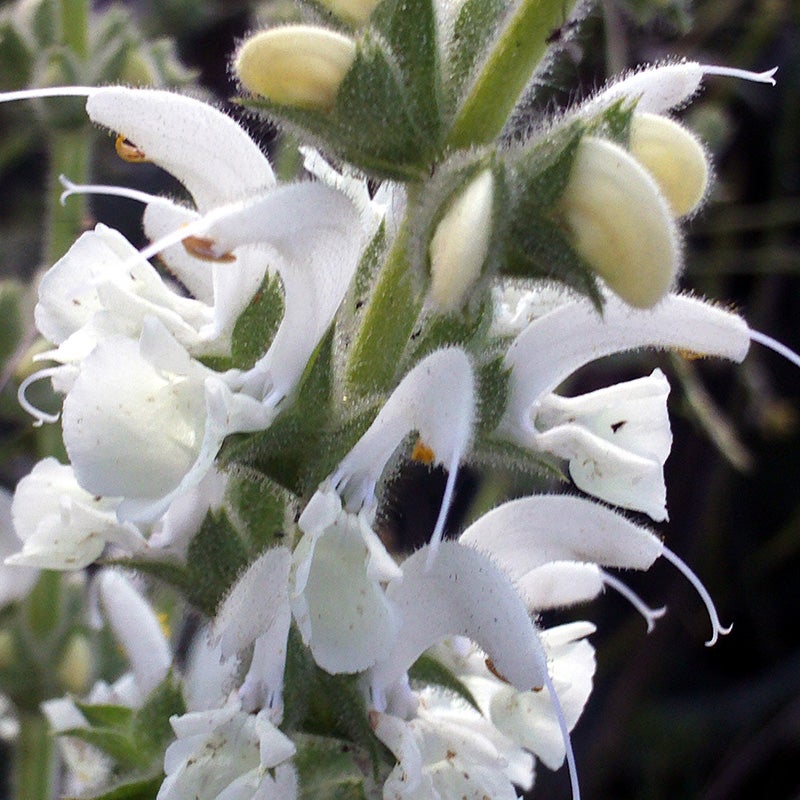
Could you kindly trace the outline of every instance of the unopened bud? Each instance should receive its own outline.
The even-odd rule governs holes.
[[[566,222],[574,237],[574,245],[580,254],[624,301],[637,308],[649,308],[665,295],[673,282],[680,263],[680,249],[670,210],[654,179],[630,154],[616,144],[594,137],[588,136],[583,138],[578,148],[569,182],[562,196],[560,208]]]
[[[363,25],[367,21],[378,4],[381,0],[318,0],[319,4],[330,11],[339,18],[357,26]]]
[[[302,25],[290,25],[262,32],[247,40],[239,51],[234,66],[238,78],[247,90],[277,103],[306,109],[328,111],[333,107],[340,85],[355,59],[356,49],[354,40],[333,31],[318,27]]]
[[[462,304],[468,291],[478,278],[487,255],[491,236],[494,181],[491,170],[487,168],[480,172],[457,197],[439,223],[430,244],[429,250],[432,280],[430,294],[435,303],[444,311],[456,310]]]
[[[653,176],[667,200],[674,216],[683,216],[695,210],[702,201],[708,185],[709,173],[706,155],[700,143],[689,130],[665,116],[648,113],[638,113],[633,116],[630,141],[630,152]]]
[[[57,676],[62,686],[69,692],[76,694],[84,694],[89,687],[93,671],[93,657],[91,647],[88,639],[82,632],[72,636],[68,642],[57,670]]]

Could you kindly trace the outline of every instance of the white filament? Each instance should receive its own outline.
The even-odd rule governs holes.
[[[111,185],[79,184],[74,183],[63,174],[58,177],[60,182],[66,189],[60,196],[60,202],[63,206],[69,196],[80,194],[93,194],[123,197],[147,204],[164,200],[158,196],[126,187],[122,187]]]
[[[750,329],[749,331],[751,340],[760,344],[772,350],[786,359],[796,366],[800,367],[800,356],[794,351],[771,337],[756,330]]]
[[[38,381],[44,379],[51,377],[59,372],[63,369],[63,365],[54,367],[46,368],[33,373],[23,380],[18,389],[18,401],[21,407],[36,420],[33,422],[34,427],[41,427],[44,422],[53,423],[57,422],[60,416],[60,412],[53,414],[40,410],[27,400],[25,394],[29,386]]]
[[[712,637],[705,643],[706,647],[712,647],[717,641],[719,635],[727,635],[732,630],[732,626],[722,627],[713,600],[705,587],[698,577],[679,556],[664,545],[662,555],[682,573],[697,591],[707,610],[712,627]]]
[[[662,618],[667,612],[666,605],[656,609],[650,607],[626,584],[615,576],[601,569],[601,576],[603,583],[616,591],[630,603],[640,614],[646,621],[648,635],[654,629],[656,620]]]

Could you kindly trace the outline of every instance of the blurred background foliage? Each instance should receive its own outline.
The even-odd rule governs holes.
[[[709,632],[703,610],[688,584],[663,565],[629,580],[653,606],[666,602],[670,612],[647,637],[642,620],[618,597],[609,595],[571,616],[597,622],[598,671],[596,689],[574,738],[585,798],[612,800],[742,800],[753,797],[800,798],[800,528],[800,373],[771,353],[755,347],[742,367],[648,354],[593,365],[580,373],[571,389],[585,391],[661,367],[671,376],[674,447],[666,469],[671,522],[660,527],[671,548],[692,565],[713,594],[724,622],[734,622],[734,632],[710,650],[701,645]],[[707,142],[717,177],[707,206],[687,226],[685,287],[740,308],[751,325],[800,350],[800,3],[792,0],[605,0],[591,4],[581,25],[566,24],[552,32],[554,59],[524,105],[520,127],[588,94],[609,76],[634,65],[674,56],[759,70],[778,65],[777,88],[714,78],[683,118]],[[150,55],[164,84],[181,85],[195,75],[200,89],[242,119],[240,109],[227,101],[236,93],[227,64],[238,39],[269,20],[292,18],[298,11],[291,2],[256,3],[243,0],[141,0],[95,7],[130,32],[131,53],[140,40],[162,41]],[[42,263],[47,165],[42,144],[46,131],[29,106],[0,107],[0,276],[28,280]],[[42,452],[8,388],[0,396],[0,480],[10,488]],[[178,192],[156,169],[122,163],[109,147],[93,147],[93,179],[156,191]],[[401,544],[434,513],[422,502],[417,481],[431,478],[411,474],[397,488],[388,521]],[[86,212],[86,226],[101,218],[139,243],[138,210],[127,201],[104,198]],[[533,797],[567,797],[566,776],[540,771]],[[24,331],[32,322],[4,313],[6,293],[22,292],[22,285],[2,283],[0,325]],[[273,147],[274,132],[264,120],[244,116],[243,123],[265,147]],[[135,81],[148,71],[119,52],[119,80]],[[469,474],[462,491],[463,507],[481,479]],[[434,477],[430,508],[437,503]],[[544,621],[566,621],[564,613]]]

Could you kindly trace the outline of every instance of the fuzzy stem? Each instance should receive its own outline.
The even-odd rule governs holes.
[[[48,236],[45,254],[45,263],[49,266],[53,264],[65,254],[84,227],[87,214],[87,204],[86,197],[80,195],[70,199],[63,206],[60,201],[63,189],[58,177],[63,174],[77,183],[86,183],[89,161],[89,130],[83,127],[75,130],[56,130],[50,140],[50,173],[48,191]]]
[[[562,0],[522,0],[509,20],[485,62],[451,129],[447,141],[448,147],[463,148],[490,143],[498,136],[548,48],[547,39],[552,30],[565,22],[575,3]]]
[[[47,721],[39,712],[21,712],[19,716],[19,736],[17,741],[13,785],[13,800],[51,800],[55,793],[55,752],[54,743]]]
[[[88,33],[89,29],[90,0],[60,0],[62,43],[79,59],[84,60],[88,57],[89,49]]]
[[[421,308],[421,301],[415,289],[408,258],[408,220],[406,219],[397,235],[379,275],[348,359],[346,378],[349,390],[360,396],[365,396],[374,392],[387,392],[393,388],[400,358],[412,332]]]

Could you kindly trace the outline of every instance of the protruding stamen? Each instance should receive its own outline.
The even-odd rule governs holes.
[[[613,589],[626,599],[641,615],[646,621],[648,635],[654,629],[656,620],[662,618],[667,612],[666,605],[656,609],[650,607],[626,584],[615,576],[601,569],[601,576],[604,584]]]
[[[702,65],[703,72],[707,75],[716,75],[737,78],[755,82],[766,83],[774,86],[776,83],[774,76],[778,69],[777,67],[761,72],[757,72],[736,68],[722,66],[706,65]]]
[[[18,401],[21,407],[30,415],[34,418],[34,427],[41,427],[44,422],[51,423],[57,422],[60,416],[60,413],[51,414],[41,410],[32,405],[27,399],[25,394],[29,386],[40,380],[48,378],[61,371],[64,365],[42,369],[32,374],[23,380],[18,389]]]
[[[732,626],[722,627],[714,603],[708,591],[698,577],[680,557],[664,545],[662,555],[683,574],[695,589],[706,607],[712,627],[712,637],[704,644],[708,647],[713,646],[717,641],[719,635],[727,635],[732,630]]]
[[[571,739],[562,706],[556,692],[549,674],[546,663],[543,672],[544,673],[545,685],[550,694],[551,700],[565,746],[571,785],[572,800],[580,800],[580,791],[576,763],[571,743]]]
[[[212,238],[199,236],[190,235],[183,239],[182,243],[187,252],[191,255],[201,260],[219,263],[231,263],[236,261],[236,256],[230,252],[219,254],[216,251],[216,243]]]
[[[60,197],[60,202],[63,206],[67,198],[73,195],[86,194],[93,194],[122,197],[146,204],[163,201],[159,196],[126,187],[122,187],[110,185],[76,184],[63,175],[59,175],[59,181],[65,188]]]
[[[796,366],[800,368],[800,355],[781,343],[769,336],[758,331],[751,329],[749,331],[751,340],[764,346],[782,356]]]
[[[430,541],[430,548],[427,555],[426,562],[426,570],[430,569],[434,563],[443,534],[446,520],[451,506],[459,465],[459,454],[455,453],[449,466],[448,475],[438,517]]]
[[[118,155],[125,161],[131,163],[146,163],[150,161],[144,151],[122,134],[116,136],[115,145],[115,149]]]
[[[78,86],[63,86],[61,87],[49,87],[34,89],[28,89],[3,93],[0,93],[0,103],[5,102],[56,97],[87,97],[98,90],[98,87]]]

